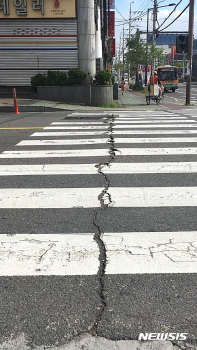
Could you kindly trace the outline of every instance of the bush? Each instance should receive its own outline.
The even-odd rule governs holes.
[[[45,85],[48,86],[53,86],[68,85],[68,76],[66,72],[54,71],[48,71],[47,73]]]
[[[31,77],[31,84],[35,89],[38,86],[45,86],[46,84],[46,74],[36,74],[35,76]]]
[[[95,83],[98,85],[111,85],[112,83],[112,74],[109,72],[105,70],[101,70],[100,72],[96,74],[95,79]]]
[[[35,88],[38,86],[49,86],[76,85],[80,85],[83,83],[87,76],[84,72],[77,69],[72,69],[67,72],[69,73],[58,71],[48,71],[47,74],[37,74],[31,78],[31,85]]]
[[[82,85],[85,80],[87,76],[88,75],[84,73],[84,72],[77,69],[70,69],[68,72],[69,85]]]

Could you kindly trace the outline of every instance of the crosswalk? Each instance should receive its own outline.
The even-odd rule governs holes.
[[[116,113],[112,112],[105,113],[88,113],[88,121],[86,113],[73,113],[63,120],[53,122],[41,131],[33,133],[28,139],[19,141],[13,150],[6,150],[0,154],[0,176],[4,183],[0,191],[1,237],[0,276],[12,278],[26,276],[34,277],[51,276],[99,276],[102,280],[102,289],[105,282],[105,276],[139,276],[146,279],[148,275],[163,278],[170,275],[177,285],[175,289],[180,289],[179,276],[186,277],[197,272],[197,179],[197,164],[196,158],[197,150],[197,116],[188,117],[174,113],[153,111],[143,112],[121,111]],[[150,320],[147,318],[144,325],[148,327]],[[191,313],[194,305],[190,299]],[[172,317],[168,313],[168,321]],[[188,326],[186,321],[184,332]]]
[[[84,175],[101,175],[109,176],[109,182],[107,189],[99,186],[81,187],[79,183],[77,187],[61,187],[37,188],[33,187],[23,188],[1,188],[0,193],[0,209],[33,209],[66,208],[71,209],[98,208],[104,206],[108,208],[139,208],[162,207],[166,208],[179,207],[197,207],[197,187],[187,182],[182,186],[172,181],[170,186],[149,186],[149,181],[143,180],[142,187],[132,185],[132,176],[141,175],[145,176],[151,174],[157,176],[167,174],[197,174],[197,161],[181,161],[180,156],[187,155],[188,157],[197,153],[196,143],[197,137],[190,137],[189,132],[197,133],[197,124],[196,120],[170,113],[153,112],[144,116],[139,113],[125,112],[117,116],[109,115],[107,120],[105,113],[99,121],[76,121],[77,112],[70,115],[70,121],[54,122],[42,131],[33,133],[28,140],[21,140],[16,146],[17,150],[5,151],[0,155],[0,159],[13,159],[13,164],[0,164],[0,177],[16,177],[16,179],[21,176],[29,177],[31,182],[32,177],[53,177],[75,175],[79,177]],[[190,261],[190,272],[195,272],[197,259],[196,253],[191,256],[191,249],[186,254],[186,249],[180,250],[177,243],[172,249],[180,258],[180,263],[174,263],[170,272],[179,271],[184,271],[184,258],[187,254]],[[114,177],[118,175],[130,176],[131,181],[130,186],[125,186],[121,180],[119,186],[110,185],[110,176]],[[32,164],[15,164],[18,159],[31,159]],[[15,273],[23,273],[21,267],[17,270],[16,260],[13,265]],[[192,232],[192,245],[197,244],[196,233]],[[68,161],[74,157],[80,158],[77,164]],[[157,157],[155,161],[147,161],[150,155]],[[158,245],[163,244],[160,239],[167,235],[159,235]],[[92,245],[93,239],[93,231],[88,238]],[[109,232],[104,232],[103,241],[109,236]],[[12,275],[13,271],[11,267],[7,271],[7,275]],[[97,163],[97,157],[102,157],[104,162]],[[156,235],[160,232],[153,232],[152,237],[152,243]],[[50,158],[57,158],[54,163],[50,164]],[[110,262],[110,257],[106,271],[108,271],[108,265],[113,265],[114,261]],[[159,135],[154,133],[154,128],[158,128]],[[116,136],[122,132],[126,135],[123,137]],[[188,236],[188,232],[183,231],[182,236]],[[135,162],[136,155],[142,160]],[[113,159],[108,151],[113,150]],[[58,162],[58,158],[63,158],[63,163]],[[56,149],[60,146],[66,147],[66,149]],[[125,233],[120,233],[120,237],[124,238]],[[70,130],[64,132],[60,131],[54,132],[56,130]],[[146,137],[147,133],[151,133],[151,137]],[[0,259],[7,259],[6,254]],[[113,145],[110,137],[110,133],[113,138]],[[92,148],[97,146],[99,144],[101,148]],[[89,129],[95,130],[90,134]],[[181,144],[181,147],[177,147],[177,143]],[[180,132],[184,134],[179,138]],[[25,233],[22,228],[21,235]],[[33,164],[40,160],[39,164]],[[79,162],[82,157],[83,163]],[[9,241],[13,240],[10,235]],[[180,131],[179,127],[185,129]],[[168,147],[169,143],[173,147]],[[52,149],[47,149],[50,145]],[[39,274],[43,272],[41,268]]]

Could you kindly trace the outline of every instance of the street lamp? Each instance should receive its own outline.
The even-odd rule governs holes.
[[[149,39],[148,41],[149,33],[149,11],[151,10],[155,10],[155,8],[148,8],[147,11],[147,32],[146,45],[147,43],[146,48],[146,72],[145,83],[147,86],[147,74],[148,58],[148,43]],[[162,8],[170,6],[174,6],[177,4],[173,3],[169,3],[171,4],[161,6],[157,6],[156,9],[158,8]],[[153,36],[152,41],[154,44],[155,38],[155,30],[153,30]]]

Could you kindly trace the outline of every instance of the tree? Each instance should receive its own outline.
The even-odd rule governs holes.
[[[139,76],[138,72],[139,64],[142,65],[146,66],[146,64],[151,64],[152,66],[165,64],[164,63],[163,49],[158,49],[154,43],[147,44],[141,37],[139,31],[135,32],[137,33],[131,35],[127,42],[126,46],[128,51],[126,52],[125,56],[127,61],[130,65],[135,70],[136,76],[136,84],[140,83],[139,82]]]
[[[135,34],[131,34],[130,39],[127,40],[127,42],[126,46],[128,50],[125,55],[126,60],[133,68],[136,74],[136,84],[140,83],[139,82],[139,77],[138,70],[139,64],[146,64],[146,44],[142,38],[140,37],[140,33],[138,30]]]
[[[120,77],[120,73],[123,67],[123,65],[121,61],[119,61],[115,63],[114,66],[115,71],[118,73],[118,77]]]
[[[164,56],[163,49],[157,48],[155,44],[153,43],[152,43],[148,45],[148,63],[155,67],[164,64]]]

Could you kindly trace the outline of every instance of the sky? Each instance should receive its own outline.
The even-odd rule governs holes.
[[[129,19],[130,5],[131,3],[131,24],[133,27],[131,33],[134,34],[138,28],[143,31],[146,31],[147,25],[147,8],[153,8],[154,4],[153,0],[136,0],[132,1],[128,0],[115,0],[115,36],[117,41],[119,41],[121,33],[123,30],[123,23],[125,23],[124,27],[125,29],[124,33],[128,36],[128,31],[129,25],[127,22]],[[157,0],[158,6],[165,6],[166,7],[158,9],[158,13],[157,17],[158,21],[156,28],[158,27],[158,22],[160,26],[168,15],[174,10],[175,6],[169,6],[171,7],[165,5],[172,3],[178,5],[175,10],[167,21],[161,26],[160,30],[161,30],[173,21],[184,9],[188,4],[190,0]],[[171,25],[163,31],[188,31],[189,9],[188,7],[179,18]],[[194,38],[197,39],[197,4],[195,4],[194,17]],[[149,32],[152,28],[152,15],[150,10],[149,15]]]

